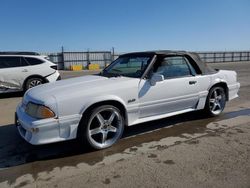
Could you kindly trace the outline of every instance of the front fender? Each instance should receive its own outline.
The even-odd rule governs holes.
[[[80,114],[83,114],[87,108],[88,109],[91,105],[101,102],[110,101],[115,101],[121,103],[124,107],[126,110],[126,105],[124,101],[124,100],[117,96],[113,95],[108,95],[106,96],[100,96],[91,98],[86,104],[85,102],[85,104],[80,111]]]

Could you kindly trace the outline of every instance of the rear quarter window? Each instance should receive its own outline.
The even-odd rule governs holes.
[[[36,58],[26,57],[25,58],[25,59],[28,63],[30,65],[38,65],[43,63],[45,62],[41,60]]]

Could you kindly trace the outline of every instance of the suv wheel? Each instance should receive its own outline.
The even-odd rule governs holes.
[[[90,114],[86,119],[81,126],[80,136],[80,140],[83,141],[93,148],[96,149],[103,149],[111,146],[117,142],[119,140],[123,133],[124,127],[124,118],[121,114],[120,110],[117,108],[113,106],[109,105],[103,105],[92,110]]]
[[[29,78],[26,82],[25,87],[25,91],[38,85],[40,85],[44,83],[43,79],[35,77],[33,78]]]

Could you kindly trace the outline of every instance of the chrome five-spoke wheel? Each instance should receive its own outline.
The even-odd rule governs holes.
[[[96,149],[101,149],[106,148],[112,145],[117,142],[121,136],[123,132],[124,126],[124,120],[120,112],[120,110],[113,106],[107,105],[96,108],[94,111],[93,111],[88,121],[87,129],[86,130],[86,134],[87,140],[92,147]]]
[[[211,89],[208,96],[207,107],[208,113],[213,116],[219,115],[224,109],[225,107],[226,101],[226,97],[224,89],[220,87],[215,87]]]

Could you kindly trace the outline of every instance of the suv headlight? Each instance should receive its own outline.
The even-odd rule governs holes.
[[[49,108],[43,105],[37,104],[30,102],[29,102],[26,107],[25,112],[29,115],[34,118],[40,119],[51,118],[55,117],[55,113]]]

